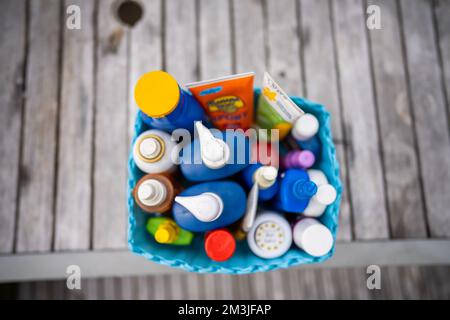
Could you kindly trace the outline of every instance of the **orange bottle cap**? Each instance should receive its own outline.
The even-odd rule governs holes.
[[[134,91],[134,97],[137,105],[143,113],[150,117],[157,118],[163,117],[171,113],[177,107],[180,97],[180,89],[176,80],[169,74],[163,71],[153,71],[143,75],[136,83]]]
[[[232,257],[234,253],[236,247],[236,243],[234,238],[231,233],[226,230],[215,230],[206,235],[205,242],[205,250],[208,257],[213,260],[219,262],[225,261]]]

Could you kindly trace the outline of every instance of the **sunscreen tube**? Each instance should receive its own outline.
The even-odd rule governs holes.
[[[252,125],[253,117],[253,87],[254,73],[251,72],[234,75],[188,84],[186,86],[199,102],[210,118],[213,125],[220,130],[231,129],[241,129],[246,130]]]
[[[304,114],[304,111],[294,103],[291,99],[272,78],[266,71],[264,75],[262,92],[258,100],[258,107],[256,115],[256,123],[257,127],[270,130],[274,129],[278,130],[279,135],[278,136],[280,140],[287,136],[291,129],[294,122],[295,121]],[[267,137],[260,136],[264,138],[269,141],[272,134],[268,133]]]

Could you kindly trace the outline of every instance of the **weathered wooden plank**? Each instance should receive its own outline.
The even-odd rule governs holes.
[[[115,0],[99,2],[97,31],[98,35],[96,53],[97,61],[96,90],[95,143],[93,220],[93,249],[118,248],[126,248],[126,227],[127,223],[126,190],[128,146],[129,142],[127,117],[128,111],[127,57],[128,33],[124,26],[118,21],[111,10]]]
[[[121,277],[123,278],[119,278],[120,282],[120,286],[118,290],[119,294],[119,295],[118,299],[123,300],[135,300],[137,296],[136,294],[137,292],[137,286],[136,277]]]
[[[228,1],[214,0],[200,0],[200,15],[199,19],[200,23],[199,29],[200,35],[200,78],[203,80],[228,75],[233,71],[231,45],[230,7]]]
[[[409,77],[410,90],[416,130],[427,214],[430,232],[432,237],[450,237],[450,232],[450,190],[450,145],[448,123],[448,115],[446,111],[442,82],[435,38],[435,32],[433,24],[431,2],[421,1],[401,1],[401,8],[406,55]]]
[[[171,298],[171,299],[180,300],[187,298],[184,294],[184,289],[188,289],[183,286],[183,277],[187,276],[184,274],[176,274],[170,276],[168,286],[170,286]]]
[[[26,100],[24,114],[24,123],[21,167],[19,212],[17,242],[16,248],[17,252],[46,251],[51,250],[53,231],[54,185],[55,169],[56,130],[58,103],[58,69],[60,26],[60,3],[55,4],[51,1],[32,1],[30,3],[27,71],[26,76]]]
[[[210,274],[206,274],[204,275],[199,275],[199,280],[201,287],[199,300],[209,300],[216,299],[216,288],[214,280],[215,275]]]
[[[296,0],[286,0],[284,1],[267,1],[267,9],[266,7],[268,29],[267,33],[268,41],[268,64],[269,70],[274,79],[284,88],[287,94],[298,96],[302,96],[304,93],[302,77],[301,56],[301,43],[299,37],[299,26],[297,16]]]
[[[82,26],[81,30],[64,28],[63,45],[61,104],[60,110],[58,164],[56,199],[55,250],[67,250],[88,249],[90,244],[90,230],[92,189],[91,184],[93,132],[94,97],[94,29],[91,22],[94,14],[94,2],[86,2],[81,0],[77,2],[70,2],[70,4],[77,4],[81,9]]]
[[[189,274],[184,277],[186,287],[189,288],[189,299],[195,300],[200,298],[200,283],[198,275],[193,274]]]
[[[258,300],[267,299],[268,286],[267,283],[264,273],[256,273],[251,276],[250,281],[250,287],[252,298]]]
[[[117,299],[118,294],[117,289],[118,282],[116,280],[118,279],[111,277],[106,278],[100,279],[100,292],[99,299],[106,300],[110,300]]]
[[[82,290],[84,294],[84,299],[87,300],[96,300],[100,299],[99,294],[100,296],[100,280],[96,278],[91,278],[87,279],[82,279]]]
[[[375,105],[373,97],[373,90],[370,78],[370,72],[369,51],[366,36],[363,6],[359,0],[340,1],[338,5],[332,2],[335,39],[337,51],[344,123],[344,132],[350,146],[348,156],[351,199],[352,208],[354,213],[353,225],[355,238],[362,239],[387,238],[389,234],[388,229],[387,214],[385,204],[385,193],[383,179],[383,171],[380,154]]]
[[[217,275],[215,279],[216,279],[216,288],[218,289],[216,295],[217,293],[217,299],[226,300],[228,300],[233,299],[232,286],[232,282],[233,276],[231,275]]]
[[[149,287],[148,277],[144,276],[141,276],[137,277],[137,300],[149,300],[150,298],[150,293],[151,289]]]
[[[296,299],[317,299],[320,297],[318,291],[318,272],[315,270],[311,270],[302,269],[298,270],[291,270],[298,273],[299,282],[298,282],[297,286],[299,290],[299,295]]]
[[[167,295],[168,288],[167,288],[165,280],[166,276],[162,275],[158,275],[160,276],[154,276],[152,280],[153,280],[153,287],[154,293],[153,293],[155,301],[156,300],[162,300],[166,299]]]
[[[29,300],[33,299],[34,294],[33,293],[33,283],[31,282],[24,282],[18,284],[17,293],[17,299],[20,300]]]
[[[2,3],[3,7],[0,13],[0,29],[3,30],[0,35],[0,76],[0,111],[0,236],[0,253],[7,253],[13,250],[15,224],[17,209],[17,188],[19,176],[19,164],[22,114],[25,53],[25,42],[26,12],[25,1],[14,1],[10,0]]]
[[[435,15],[437,22],[438,37],[438,41],[441,57],[441,66],[444,77],[446,91],[447,105],[448,112],[450,113],[450,47],[450,2],[443,0],[437,0],[433,2]]]
[[[285,288],[282,286],[286,283],[283,281],[283,277],[282,270],[278,270],[276,271],[272,271],[265,273],[266,277],[265,278],[267,282],[268,286],[269,294],[269,299],[278,300],[286,299],[284,298],[286,297]]]
[[[134,99],[134,85],[142,74],[154,70],[158,70],[162,68],[162,53],[161,4],[161,0],[143,0],[139,2],[143,5],[144,10],[144,14],[140,21],[129,31],[130,38],[129,41],[129,100],[129,137],[130,143],[133,132],[136,114],[138,109]]]
[[[426,229],[424,209],[422,198],[418,165],[413,128],[413,122],[409,105],[407,87],[401,43],[401,38],[398,21],[398,12],[396,2],[390,1],[373,0],[368,3],[380,6],[382,14],[382,28],[368,31],[371,47],[373,66],[375,90],[379,118],[383,157],[387,188],[386,193],[391,229],[391,237],[426,237]]]
[[[265,70],[266,60],[264,37],[263,6],[263,0],[258,0],[244,1],[232,0],[232,10],[234,37],[235,60],[236,70],[237,73],[255,71],[255,86],[260,87],[262,84],[263,74]]]
[[[301,37],[303,40],[303,48],[305,83],[304,85],[307,98],[321,103],[328,109],[331,114],[331,123],[333,138],[344,143],[336,145],[338,160],[340,164],[340,173],[344,186],[347,186],[346,150],[345,138],[343,134],[341,108],[340,104],[336,71],[336,64],[334,52],[332,29],[330,18],[330,14],[329,1],[325,0],[316,1],[308,0],[301,0],[299,8],[299,13],[301,24]],[[348,194],[349,190],[345,187],[342,197],[339,221],[339,230],[337,236],[338,240],[350,241],[352,236],[351,215],[351,211]],[[317,21],[320,21],[321,27],[317,28]]]
[[[176,0],[165,1],[165,42],[164,46],[165,58],[165,69],[175,77],[181,85],[198,80],[198,71],[199,65],[197,49],[197,27],[196,18],[198,14],[195,0],[190,0],[184,1],[182,5]]]

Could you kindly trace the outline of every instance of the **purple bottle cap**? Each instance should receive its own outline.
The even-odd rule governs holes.
[[[315,157],[313,153],[311,151],[307,150],[299,151],[301,150],[290,151],[283,159],[283,164],[285,168],[298,168],[307,169],[311,167],[315,162]]]
[[[297,160],[298,165],[302,168],[306,169],[312,167],[315,161],[315,157],[313,153],[311,151],[307,150],[303,150],[298,153]]]

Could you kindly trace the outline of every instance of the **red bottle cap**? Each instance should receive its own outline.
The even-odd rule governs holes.
[[[228,260],[232,256],[234,252],[236,247],[236,243],[234,238],[230,232],[222,229],[213,231],[207,234],[205,240],[205,251],[209,258],[215,261],[220,262]]]

